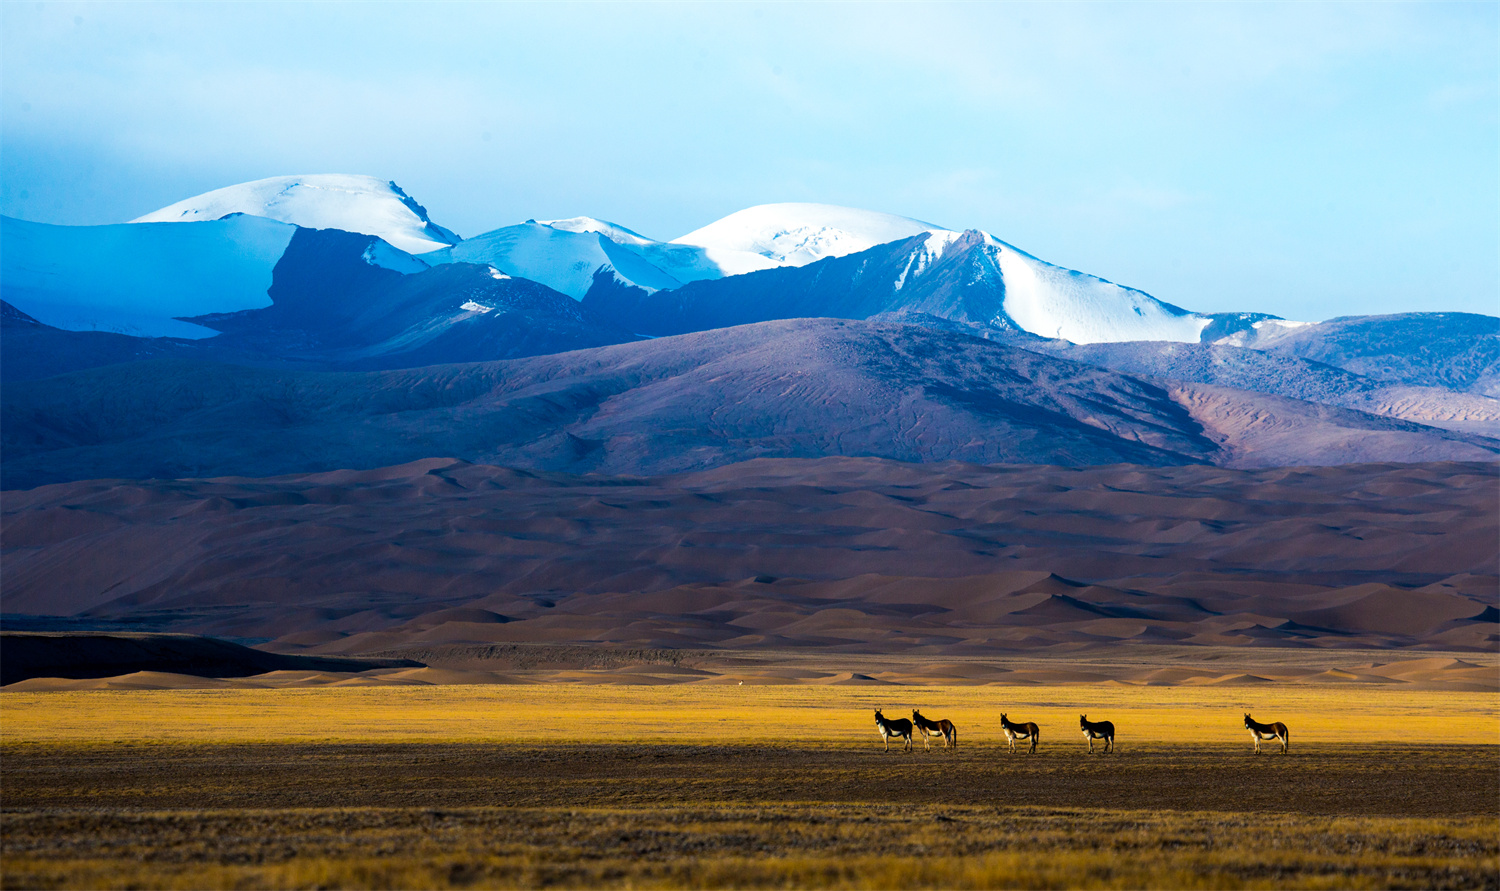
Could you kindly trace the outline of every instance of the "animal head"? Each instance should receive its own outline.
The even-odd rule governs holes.
[[[1086,715],[1080,714],[1080,727],[1085,727],[1087,722],[1086,719]]]
[[[878,720],[883,720],[882,710],[877,708],[874,711],[875,718]]]
[[[914,719],[921,719],[920,713],[918,709],[913,709],[912,714]]]
[[[1246,713],[1244,716],[1244,726],[1248,728],[1252,721],[1250,713]]]
[[[1001,719],[1002,723],[1007,721],[1008,720],[1008,716],[1005,712],[1001,714]]]

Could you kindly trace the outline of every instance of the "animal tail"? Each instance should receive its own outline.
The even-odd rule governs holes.
[[[955,725],[951,730],[951,738],[953,747],[956,749],[957,745],[957,730]]]

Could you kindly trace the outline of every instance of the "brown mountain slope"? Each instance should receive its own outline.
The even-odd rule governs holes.
[[[390,465],[440,455],[508,466],[576,472],[669,473],[727,465],[758,457],[875,456],[917,462],[1177,465],[1199,463],[1256,466],[1398,460],[1486,460],[1500,453],[1497,440],[1293,400],[1195,384],[1165,384],[958,334],[909,325],[808,319],[753,325],[512,361],[365,373],[317,373],[166,362],[143,362],[5,386],[0,426],[5,458],[0,474],[7,489],[75,479],[277,474]]]

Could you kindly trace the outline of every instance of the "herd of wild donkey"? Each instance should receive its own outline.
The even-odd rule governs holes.
[[[884,717],[881,709],[874,709],[877,731],[885,742],[885,751],[889,752],[889,743],[893,737],[904,741],[905,751],[912,751],[914,729],[922,734],[925,748],[929,750],[932,737],[941,737],[944,748],[956,747],[957,726],[947,719],[929,720],[914,708],[911,721],[904,719],[889,720]],[[1255,753],[1259,754],[1261,740],[1275,740],[1280,743],[1282,755],[1288,752],[1288,731],[1285,724],[1278,722],[1264,724],[1254,721],[1248,713],[1244,715],[1244,727],[1250,731]],[[1017,740],[1029,740],[1029,753],[1035,753],[1039,742],[1040,727],[1034,722],[1013,722],[1002,712],[1001,724],[1011,752],[1015,753]],[[1114,752],[1115,727],[1111,721],[1090,722],[1085,715],[1080,715],[1080,728],[1088,743],[1089,753],[1094,753],[1094,740],[1104,740],[1103,753]]]

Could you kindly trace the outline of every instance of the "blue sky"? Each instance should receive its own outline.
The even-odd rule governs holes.
[[[467,236],[529,218],[594,215],[667,240],[748,205],[809,200],[884,210],[959,228],[982,228],[1044,259],[1130,285],[1196,311],[1261,310],[1297,319],[1442,308],[1500,314],[1500,4],[559,4],[91,4],[0,3],[0,213],[67,225],[119,222],[212,188],[283,173],[367,173],[396,181],[442,224]]]

